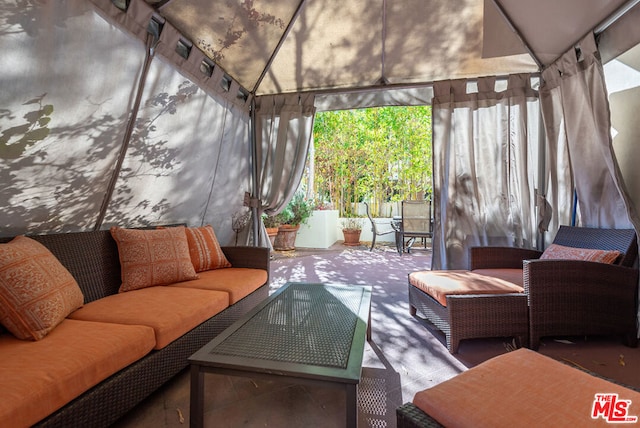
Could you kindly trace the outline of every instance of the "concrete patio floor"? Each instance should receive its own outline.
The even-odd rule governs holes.
[[[301,249],[289,252],[274,252],[271,267],[270,284],[272,291],[290,281],[369,285],[373,287],[372,310],[372,342],[366,345],[358,401],[360,427],[396,427],[395,409],[403,403],[411,400],[417,391],[433,386],[494,356],[507,352],[512,345],[510,338],[462,340],[458,354],[452,355],[446,349],[443,335],[428,323],[409,314],[407,291],[407,275],[410,271],[429,269],[431,264],[431,251],[417,248],[400,256],[392,246],[378,245],[371,253],[366,242],[358,247],[347,247],[339,243],[326,250]],[[267,382],[207,374],[206,378],[205,399],[205,426],[214,428],[259,427],[344,427],[345,408],[343,394],[333,389],[303,386],[284,381]],[[625,348],[616,337],[544,339],[539,352],[556,359],[580,366],[607,377],[640,388],[640,349]],[[189,375],[186,369],[117,423],[117,427],[183,427],[189,424]]]

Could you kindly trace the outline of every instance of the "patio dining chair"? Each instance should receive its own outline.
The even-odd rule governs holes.
[[[366,210],[366,214],[371,224],[372,238],[372,243],[370,249],[371,252],[375,245],[376,240],[377,236],[382,236],[394,233],[395,237],[396,248],[400,254],[401,252],[401,248],[399,238],[399,229],[394,222],[375,220],[372,217],[369,205],[366,201],[364,203]]]
[[[403,253],[405,249],[409,253],[416,239],[421,239],[426,249],[427,239],[433,237],[433,223],[431,215],[431,200],[404,200],[401,205],[402,213],[400,232],[401,249]]]

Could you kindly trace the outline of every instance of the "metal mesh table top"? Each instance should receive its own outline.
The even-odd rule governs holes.
[[[233,333],[211,350],[211,354],[246,357],[267,360],[331,367],[346,368],[364,291],[361,287],[345,287],[320,284],[294,284],[289,286]]]

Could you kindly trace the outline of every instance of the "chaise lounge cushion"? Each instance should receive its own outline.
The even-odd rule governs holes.
[[[148,327],[89,322],[66,319],[43,339],[36,342],[19,340],[9,334],[0,335],[0,389],[2,396],[0,403],[0,419],[2,426],[11,427],[31,426],[67,403],[96,384],[149,353],[155,344],[154,331]]]
[[[409,283],[428,294],[436,300],[443,306],[447,305],[446,296],[451,295],[503,294],[508,293],[524,293],[523,287],[500,278],[481,275],[477,273],[464,270],[444,270],[440,271],[420,271],[409,273]]]
[[[0,245],[0,322],[19,339],[40,340],[52,330],[70,313],[83,304],[84,296],[76,281],[70,273],[46,247],[31,238],[19,236],[8,243]]]
[[[119,291],[124,292],[159,285],[164,285],[197,278],[190,256],[188,244],[184,226],[148,230],[126,229],[114,226],[109,230],[117,244],[121,268],[122,284]]]
[[[415,405],[443,425],[449,427],[479,427],[552,426],[582,427],[599,423],[603,426],[608,426],[604,419],[595,420],[591,418],[595,394],[618,393],[620,400],[631,400],[631,415],[640,415],[637,405],[640,401],[640,393],[593,376],[530,350],[522,348],[496,357],[433,387],[417,393],[412,401]]]
[[[89,303],[71,314],[69,318],[80,320],[147,326],[153,328],[156,338],[155,349],[160,349],[164,347],[229,306],[229,298],[227,293],[218,291],[160,286],[156,286],[108,296]]]
[[[524,284],[523,269],[521,268],[518,269],[514,268],[484,268],[482,269],[476,269],[472,270],[475,274],[499,278],[506,281],[517,285],[523,288]]]
[[[171,285],[172,287],[193,288],[222,291],[229,293],[230,304],[234,304],[248,295],[266,283],[268,278],[268,272],[262,269],[240,268],[232,268],[210,270],[199,273],[199,278],[195,280],[176,283]]]

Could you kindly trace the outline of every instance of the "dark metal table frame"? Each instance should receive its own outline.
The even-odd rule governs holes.
[[[371,341],[371,286],[352,286],[325,284],[286,283],[268,298],[189,358],[191,368],[190,427],[202,427],[204,423],[204,377],[205,373],[266,379],[281,376],[300,384],[334,387],[344,390],[346,395],[346,427],[357,427],[357,390],[360,381],[365,340]],[[320,287],[324,290],[331,291],[361,293],[358,307],[353,311],[343,308],[355,316],[353,330],[346,352],[344,364],[309,363],[302,358],[296,359],[297,345],[286,341],[277,344],[275,352],[287,356],[283,358],[251,356],[251,349],[244,355],[242,349],[234,349],[230,352],[224,350],[233,339],[243,340],[245,335],[251,336],[251,342],[257,348],[265,347],[274,348],[273,340],[268,334],[264,334],[264,344],[253,343],[262,337],[256,335],[258,329],[251,327],[251,322],[260,317],[264,317],[267,311],[273,310],[274,305],[281,304],[287,293],[293,293],[297,290],[305,291],[306,287]],[[322,322],[322,302],[307,301],[306,305],[315,309],[311,312],[302,314],[305,322],[296,324],[296,334],[308,341],[323,329]],[[287,320],[300,321],[300,311],[287,313]],[[340,300],[331,296],[332,304],[341,304]],[[331,331],[327,333],[323,340],[330,338]],[[280,328],[289,328],[288,323]],[[321,289],[315,288],[314,293]]]

